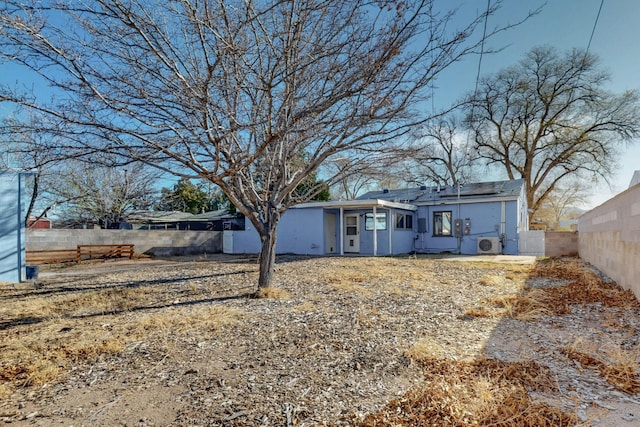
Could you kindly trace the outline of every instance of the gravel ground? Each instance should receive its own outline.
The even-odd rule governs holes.
[[[126,426],[284,426],[351,425],[424,382],[419,365],[410,356],[418,348],[450,361],[489,358],[505,361],[533,360],[551,369],[557,386],[549,392],[538,392],[532,397],[576,413],[584,426],[640,425],[640,397],[614,388],[595,371],[567,357],[562,350],[571,345],[605,354],[612,348],[638,361],[640,309],[605,306],[602,302],[572,305],[570,313],[562,316],[541,316],[529,321],[502,316],[479,317],[468,313],[488,300],[521,294],[523,289],[565,286],[567,280],[530,277],[533,266],[422,257],[392,258],[282,257],[278,260],[274,286],[281,290],[273,298],[251,299],[258,278],[255,258],[220,257],[104,263],[41,272],[39,284],[0,285],[0,369],[0,422],[9,425]]]

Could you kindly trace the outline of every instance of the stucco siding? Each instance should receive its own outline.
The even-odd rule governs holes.
[[[393,254],[407,254],[412,252],[415,250],[414,245],[415,238],[417,235],[415,229],[405,230],[401,229],[394,229],[392,236],[392,246]],[[415,222],[413,227],[415,228]]]
[[[315,255],[322,255],[332,252],[326,247],[327,233],[335,236],[335,242],[336,246],[333,253],[340,253],[340,243],[343,238],[344,230],[344,219],[340,218],[339,209],[324,209],[320,207],[312,208],[294,208],[287,210],[281,219],[278,229],[276,248],[278,254],[289,253]],[[376,210],[378,214],[382,213],[386,214],[386,230],[377,230],[376,255],[383,255],[409,253],[413,250],[413,239],[415,235],[415,212],[393,209],[382,208]],[[257,232],[250,222],[246,220],[246,229],[242,231],[234,231],[233,246],[233,253],[258,253],[260,249],[260,240]],[[358,237],[359,247],[359,254],[374,255],[374,247],[373,230],[366,230],[365,223],[365,215],[373,213],[371,209],[344,209],[343,215],[356,215],[360,216]],[[414,228],[406,230],[394,228],[394,212],[401,212],[414,215],[413,223]],[[326,215],[335,215],[335,229],[327,230]]]
[[[442,252],[446,251],[457,252],[464,254],[476,254],[478,237],[500,237],[502,224],[502,203],[504,203],[504,221],[505,243],[503,254],[518,254],[518,235],[519,221],[522,217],[520,211],[523,205],[516,200],[503,201],[498,201],[425,206],[418,207],[418,217],[426,219],[427,231],[419,234],[416,243],[416,250],[426,252]],[[470,225],[468,233],[463,233],[460,239],[455,236],[433,236],[433,212],[444,212],[448,211],[452,213],[452,230],[456,219],[461,219],[463,232],[468,219]]]
[[[286,211],[283,215],[278,226],[276,241],[276,253],[290,253],[316,255],[325,254],[324,243],[324,213],[322,208],[308,209],[297,209],[293,208]],[[233,230],[233,253],[244,254],[260,252],[261,244],[258,232],[250,221],[245,220],[245,230]]]
[[[278,229],[276,249],[276,253],[289,253],[315,255],[320,255],[325,253],[324,246],[324,210],[319,208],[311,209],[298,209],[294,208],[286,211],[282,217]]]
[[[246,218],[245,223],[245,230],[236,230],[232,231],[233,239],[233,248],[232,253],[241,254],[254,254],[260,252],[261,244],[258,232],[250,221]]]
[[[478,237],[503,238],[504,245],[503,254],[518,254],[518,232],[522,227],[521,220],[527,217],[519,211],[526,206],[515,197],[511,200],[492,200],[417,206],[417,211],[395,206],[377,207],[376,214],[385,214],[385,228],[375,230],[376,238],[374,242],[374,229],[367,230],[367,216],[373,213],[373,207],[363,208],[348,206],[340,210],[332,206],[326,209],[321,205],[293,208],[285,212],[279,225],[276,249],[276,253],[289,253],[319,255],[330,253],[340,253],[341,242],[345,232],[344,219],[358,217],[359,234],[349,236],[357,239],[356,246],[350,246],[351,252],[367,255],[392,255],[413,252],[434,253],[449,252],[467,254],[476,254]],[[257,232],[247,220],[246,231],[234,231],[234,253],[257,253],[260,249],[260,243]],[[434,212],[451,212],[451,236],[434,236]],[[395,213],[412,214],[412,229],[395,229]],[[462,221],[462,236],[455,236],[454,224],[458,218]],[[426,231],[418,231],[421,218],[424,222]],[[336,246],[335,251],[327,250],[327,245]],[[327,221],[327,214],[332,217],[331,221]]]

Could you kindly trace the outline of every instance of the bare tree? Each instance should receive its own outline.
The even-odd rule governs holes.
[[[575,49],[563,55],[550,47],[538,47],[533,49],[518,63],[482,80],[475,96],[471,95],[469,123],[475,134],[475,142],[481,156],[491,164],[500,164],[510,179],[523,177],[525,181],[529,208],[536,212],[558,185],[577,177],[608,179],[620,147],[640,133],[640,112],[638,91],[628,91],[618,95],[606,92],[603,87],[608,78],[607,74],[599,68],[597,59],[594,55]]]
[[[47,131],[51,126],[42,122],[47,119],[39,115],[29,115],[28,120],[19,120],[13,117],[5,118],[0,124],[0,142],[4,156],[0,160],[0,166],[7,168],[14,168],[31,172],[27,176],[27,185],[30,196],[24,220],[25,227],[29,227],[29,220],[33,215],[38,219],[46,214],[51,209],[47,204],[47,199],[50,195],[49,191],[52,187],[52,179],[57,175],[57,170],[68,156],[55,145],[56,135]]]
[[[154,187],[159,177],[158,170],[150,170],[141,165],[129,165],[127,169],[90,165],[83,163],[67,162],[67,170],[59,174],[56,188],[51,190],[57,200],[63,201],[58,210],[64,218],[77,224],[81,224],[89,222],[98,224],[103,228],[118,228],[120,222],[126,219],[127,215],[133,210],[140,209],[148,209],[156,202],[157,196]]]
[[[577,208],[585,204],[588,199],[589,193],[593,183],[586,180],[574,179],[556,186],[552,192],[546,197],[537,212],[535,220],[543,220],[548,223],[550,227],[557,228],[561,220],[566,219],[572,208]]]
[[[410,162],[417,166],[407,168],[413,175],[413,181],[422,183],[429,182],[440,185],[454,185],[474,180],[474,166],[479,167],[476,163],[478,156],[473,146],[474,142],[468,138],[454,115],[449,115],[448,117],[438,118],[428,123],[418,132],[419,142],[412,157]]]
[[[333,176],[333,185],[331,189],[331,198],[335,200],[353,200],[363,193],[370,190],[374,187],[380,187],[384,179],[389,175],[390,170],[403,161],[399,149],[387,156],[382,156],[378,155],[373,158],[355,160],[348,157],[333,159],[325,164],[322,169],[325,175]]]
[[[369,153],[391,150],[426,118],[416,107],[429,96],[428,86],[432,79],[463,56],[478,51],[481,40],[472,38],[475,29],[498,7],[497,2],[462,28],[451,30],[452,12],[436,13],[432,2],[295,0],[258,1],[246,0],[179,0],[150,4],[141,0],[100,0],[85,2],[51,0],[29,1],[7,0],[0,10],[0,56],[34,70],[64,95],[58,103],[44,103],[5,87],[0,98],[59,117],[71,135],[92,135],[88,140],[76,139],[67,150],[101,149],[125,157],[143,161],[180,176],[206,179],[220,187],[237,209],[253,223],[261,238],[259,287],[271,284],[275,259],[276,229],[283,211],[301,199],[293,196],[298,185],[330,157],[368,158]]]

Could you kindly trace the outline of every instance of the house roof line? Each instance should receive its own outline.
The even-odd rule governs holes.
[[[473,202],[479,202],[485,200],[516,200],[521,196],[525,188],[523,178],[513,180],[472,183],[450,186],[429,187],[425,186],[392,190],[386,189],[370,191],[357,198],[357,200],[378,199],[407,203],[419,206],[439,204],[455,204],[462,203],[462,200]]]
[[[341,208],[345,209],[352,208],[393,208],[413,211],[417,211],[417,206],[413,204],[401,203],[378,199],[366,199],[364,200],[350,200],[336,201],[314,202],[302,203],[291,207],[294,208],[309,208],[320,207],[325,209],[336,208]]]
[[[420,201],[414,202],[418,206],[431,206],[446,205],[469,204],[473,204],[493,202],[500,201],[510,201],[517,200],[518,196],[504,196],[492,197],[467,199],[459,198],[452,198],[435,200],[419,202]]]

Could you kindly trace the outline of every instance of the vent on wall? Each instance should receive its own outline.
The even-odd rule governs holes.
[[[479,237],[477,241],[477,254],[500,254],[502,250],[500,239],[497,237]]]

